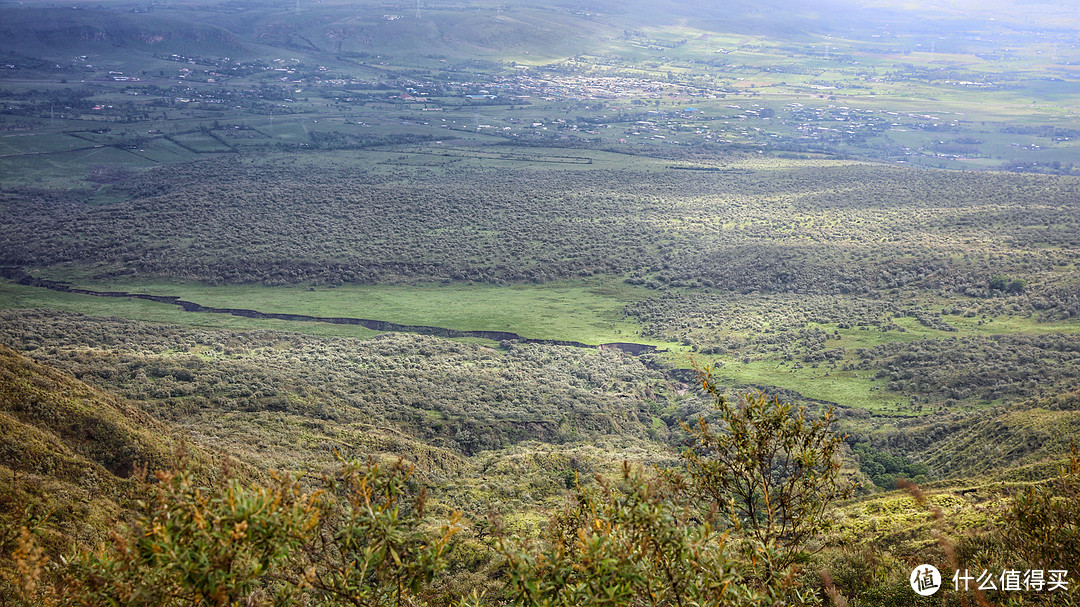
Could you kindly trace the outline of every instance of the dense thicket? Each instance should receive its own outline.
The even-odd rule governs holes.
[[[297,455],[312,448],[331,462],[333,449],[360,448],[372,452],[409,452],[424,463],[453,467],[456,457],[529,440],[567,442],[605,434],[644,437],[655,416],[672,404],[663,374],[646,368],[640,359],[616,352],[565,347],[511,344],[506,353],[478,345],[410,335],[388,334],[369,340],[315,338],[289,333],[211,331],[51,312],[2,311],[0,315],[0,340],[87,382],[116,391],[157,416],[204,434],[209,443],[237,443],[257,447],[264,459],[291,465],[308,459]]]
[[[864,369],[876,368],[877,377],[886,379],[891,390],[934,399],[962,399],[973,397],[988,401],[1052,393],[1080,384],[1080,336],[1069,334],[1048,334],[1044,335],[1005,335],[887,343],[855,353],[862,360],[856,367]]]
[[[804,296],[788,294],[746,295],[682,292],[669,292],[663,295],[627,305],[623,314],[641,321],[643,335],[694,345],[703,353],[741,353],[753,355],[777,355],[781,358],[810,360],[824,355],[827,333],[820,325],[834,325],[839,329],[861,329],[883,331],[900,331],[900,327],[891,321],[894,316],[914,315],[917,306],[888,299],[874,299],[851,296]]]
[[[0,263],[37,267],[69,262],[101,266],[103,270],[222,282],[368,282],[416,280],[540,281],[598,273],[629,274],[631,281],[652,286],[707,286],[742,292],[861,293],[910,285],[985,297],[993,295],[989,282],[994,274],[1018,278],[1040,294],[1062,281],[1050,271],[1073,262],[1080,242],[1080,179],[1032,175],[942,173],[861,165],[804,168],[776,167],[758,171],[510,170],[415,170],[379,173],[332,168],[308,169],[256,166],[232,159],[159,169],[112,184],[128,201],[94,208],[29,189],[4,190],[2,201]]]

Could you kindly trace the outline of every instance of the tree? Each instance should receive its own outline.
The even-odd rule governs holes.
[[[762,563],[764,582],[786,571],[790,565],[808,556],[807,542],[827,527],[826,510],[833,501],[851,496],[854,486],[839,480],[839,451],[843,438],[832,431],[832,408],[812,419],[804,407],[797,408],[762,393],[740,395],[735,403],[728,401],[714,381],[710,366],[698,372],[703,389],[713,400],[721,421],[716,428],[702,417],[695,424],[683,424],[691,436],[691,445],[682,454],[691,490],[707,507],[715,520],[731,529],[753,561]]]
[[[703,419],[684,427],[691,435],[691,447],[682,454],[684,470],[667,470],[650,481],[624,463],[622,481],[611,483],[597,475],[597,483],[585,489],[578,485],[571,500],[536,547],[524,546],[513,538],[500,540],[499,550],[506,562],[513,600],[519,605],[720,605],[818,604],[816,593],[800,591],[790,566],[809,557],[808,541],[826,527],[825,510],[833,500],[849,496],[854,488],[839,481],[839,449],[843,438],[832,432],[832,410],[812,420],[806,412],[760,393],[740,396],[737,403],[728,403],[707,368],[700,373],[703,389],[713,397],[722,422],[716,429]]]
[[[1049,569],[1059,564],[1080,563],[1080,453],[1075,444],[1070,444],[1070,454],[1060,472],[1060,477],[1038,485],[1032,485],[1016,495],[1004,515],[1003,536],[1004,542],[1031,566]]]
[[[672,500],[673,489],[661,478],[645,479],[641,472],[624,462],[621,481],[609,482],[597,475],[595,485],[584,488],[578,484],[568,505],[557,515],[539,545],[529,546],[514,538],[501,538],[497,548],[505,560],[509,578],[509,588],[514,604],[531,606],[574,605],[605,606],[638,605],[753,605],[765,603],[763,594],[742,584],[723,538],[709,523],[698,520],[697,514]]]
[[[316,601],[329,605],[348,605],[359,607],[399,606],[426,602],[419,599],[436,574],[446,566],[445,554],[451,537],[460,530],[460,513],[455,511],[436,531],[427,529],[428,522],[425,518],[426,490],[421,488],[412,500],[408,500],[407,485],[413,469],[399,460],[390,466],[374,463],[344,462],[336,478],[324,481],[331,506],[322,512],[314,532],[306,537],[301,551],[303,555],[296,568],[302,571],[302,581],[296,580],[296,586],[309,588]]]

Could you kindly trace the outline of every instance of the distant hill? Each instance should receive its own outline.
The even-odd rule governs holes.
[[[178,54],[208,56],[231,56],[243,52],[243,46],[235,35],[227,30],[208,23],[196,23],[169,16],[149,14],[133,14],[110,10],[36,8],[16,9],[0,9],[0,47],[8,52],[38,58],[70,61],[74,55],[120,53]]]
[[[369,59],[438,57],[448,60],[478,59],[548,61],[584,53],[607,52],[612,41],[630,37],[648,37],[663,29],[684,29],[689,37],[706,31],[795,40],[826,34],[862,36],[869,26],[938,35],[946,34],[954,27],[981,29],[991,13],[976,6],[921,6],[914,10],[886,0],[876,2],[740,0],[720,3],[697,0],[574,0],[544,4],[520,0],[495,3],[466,2],[449,4],[426,2],[417,7],[413,2],[304,2],[254,8],[250,6],[158,6],[151,12],[130,13],[130,5],[78,5],[74,8],[0,8],[0,51],[18,57],[67,61],[78,55],[97,55],[96,59],[130,60],[141,54],[244,58],[272,49],[329,60],[329,55]],[[999,20],[1021,23],[1005,8],[996,8]],[[1068,19],[1064,8],[1049,9],[1055,18]],[[1047,25],[1022,22],[1021,27],[1038,29]]]
[[[123,60],[139,53],[242,57],[252,48],[267,47],[285,50],[343,55],[439,56],[451,59],[489,58],[551,60],[604,49],[611,41],[631,34],[648,35],[649,28],[673,26],[754,35],[797,35],[836,27],[835,11],[797,3],[737,1],[719,4],[694,0],[679,2],[671,0],[614,2],[585,0],[542,5],[532,2],[507,2],[496,5],[423,3],[418,14],[413,3],[301,3],[299,11],[282,9],[222,11],[196,7],[159,7],[151,13],[132,13],[120,8],[0,8],[0,49],[20,56],[69,62],[74,55],[122,55]]]

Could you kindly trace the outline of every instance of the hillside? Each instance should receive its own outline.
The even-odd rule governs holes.
[[[1062,459],[1080,434],[1080,395],[1074,390],[939,421],[916,420],[900,425],[900,431],[881,439],[882,445],[910,453],[936,470],[945,478],[1031,480],[1039,480],[1053,476]]]
[[[172,16],[148,14],[132,14],[109,10],[45,8],[1,8],[0,16],[0,42],[5,52],[26,59],[47,59],[68,63],[77,55],[113,56],[133,55],[147,59],[161,55],[202,53],[220,56],[244,54],[244,46],[233,33],[208,23],[199,23]]]
[[[175,431],[134,406],[131,402],[90,386],[52,367],[44,365],[5,346],[0,346],[0,470],[5,481],[0,488],[0,518],[7,529],[35,521],[43,522],[47,545],[52,552],[70,549],[71,542],[90,547],[107,537],[109,529],[130,515],[138,495],[136,474],[178,466],[180,450],[186,451],[185,461],[195,467],[207,467],[206,474],[215,475],[212,452],[189,444],[183,447]]]
[[[496,357],[437,338],[376,339],[364,344],[317,340],[286,333],[197,331],[120,321],[30,312],[3,316],[8,335],[22,334],[26,350],[50,365],[0,346],[3,397],[4,474],[13,474],[2,495],[5,552],[12,549],[16,525],[40,523],[44,546],[53,558],[69,553],[69,541],[91,545],[122,520],[130,520],[141,490],[126,474],[140,460],[171,468],[213,465],[202,445],[210,444],[259,468],[303,461],[308,469],[331,469],[332,451],[359,458],[374,455],[389,463],[399,453],[416,466],[410,491],[430,491],[428,510],[438,521],[462,510],[464,528],[450,545],[449,566],[425,592],[442,597],[480,586],[497,596],[502,590],[491,516],[517,536],[532,537],[545,528],[576,481],[590,487],[619,478],[619,460],[673,469],[680,465],[670,445],[683,443],[685,434],[665,431],[664,423],[686,419],[703,411],[697,396],[674,401],[655,376],[634,395],[620,388],[622,404],[644,397],[671,403],[645,436],[636,439],[629,427],[587,428],[578,423],[573,435],[548,435],[537,420],[516,443],[520,413],[583,381],[626,382],[636,366],[631,358],[620,354],[621,372],[576,355],[577,378],[565,376],[553,362],[571,353],[549,345]],[[874,493],[864,486],[857,497],[833,507],[814,566],[828,570],[844,595],[891,605],[903,604],[909,559],[945,559],[955,549],[962,565],[1001,567],[1015,554],[990,531],[1008,514],[1018,492],[1054,487],[1067,449],[1063,442],[1076,418],[1074,393],[1009,408],[879,429],[868,443],[932,463],[942,479],[925,484],[925,491]],[[452,421],[453,395],[438,388],[474,364],[492,381],[502,375],[536,396],[501,402],[501,413],[486,421],[480,409],[470,413],[471,425],[448,440],[430,434],[444,422],[413,422],[425,410],[424,395],[441,394],[439,416]],[[400,387],[380,394],[385,421],[370,425],[350,419],[363,400],[373,399],[360,382],[380,382],[379,375]],[[225,377],[238,377],[258,391],[231,401],[223,398]],[[167,452],[179,432],[192,438],[186,465]],[[863,464],[845,448],[843,478],[866,478],[852,469]],[[138,398],[129,402],[75,379],[75,375]],[[260,482],[235,486],[236,496],[260,495]],[[166,425],[134,407],[134,403],[173,418]],[[438,364],[430,367],[405,352],[415,347]],[[815,576],[799,574],[799,587],[820,588]],[[303,481],[307,487],[334,477],[315,474]],[[859,428],[859,422],[843,415],[840,428]],[[174,499],[186,500],[183,486],[169,489]],[[516,366],[515,359],[523,355],[533,370]],[[352,386],[353,398],[329,385]],[[351,363],[363,366],[365,374],[350,372]],[[994,443],[993,453],[972,445]],[[459,383],[458,392],[476,389]]]
[[[293,333],[212,331],[41,311],[3,312],[2,342],[33,348],[34,355],[97,386],[124,396],[159,418],[181,427],[201,441],[228,449],[255,465],[321,473],[337,465],[333,451],[362,459],[369,455],[402,456],[428,474],[457,474],[465,467],[465,457],[484,451],[498,451],[526,442],[573,444],[606,439],[639,443],[649,431],[667,433],[667,425],[656,418],[672,404],[664,375],[621,353],[560,346],[517,345],[504,352],[477,344],[389,333],[369,340],[313,338]]]

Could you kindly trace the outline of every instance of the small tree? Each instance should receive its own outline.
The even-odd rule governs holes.
[[[309,587],[314,598],[329,605],[349,605],[357,607],[375,607],[426,604],[418,595],[424,592],[436,574],[446,566],[445,554],[450,540],[460,529],[460,512],[453,512],[449,520],[435,530],[426,528],[429,524],[425,517],[426,490],[422,488],[413,499],[408,499],[407,484],[414,470],[399,460],[390,466],[375,463],[343,462],[337,477],[325,481],[330,506],[319,519],[316,531],[308,536],[302,550],[303,580],[297,585]]]
[[[839,450],[843,438],[832,431],[833,416],[831,407],[818,418],[810,419],[804,407],[793,409],[791,405],[761,393],[740,395],[736,403],[729,402],[716,385],[709,366],[699,372],[703,390],[712,397],[721,423],[715,428],[702,417],[694,424],[683,424],[691,436],[691,447],[682,453],[692,492],[708,506],[715,518],[727,524],[743,542],[752,559],[764,566],[765,582],[808,554],[806,543],[826,527],[825,512],[831,502],[850,496],[855,486],[839,481]]]
[[[570,504],[553,520],[551,528],[535,547],[512,538],[501,538],[498,548],[506,562],[512,603],[533,607],[573,605],[606,606],[639,605],[664,606],[715,605],[750,606],[764,603],[763,595],[741,584],[722,537],[709,523],[694,519],[696,514],[671,500],[672,487],[659,478],[648,480],[625,462],[621,482],[609,482],[597,475],[597,483],[587,488],[577,486]]]
[[[1017,494],[1005,514],[1002,536],[1006,544],[1033,566],[1051,568],[1059,564],[1080,563],[1080,453],[1075,444],[1070,444],[1070,455],[1061,469],[1059,478],[1037,485],[1033,485]]]

